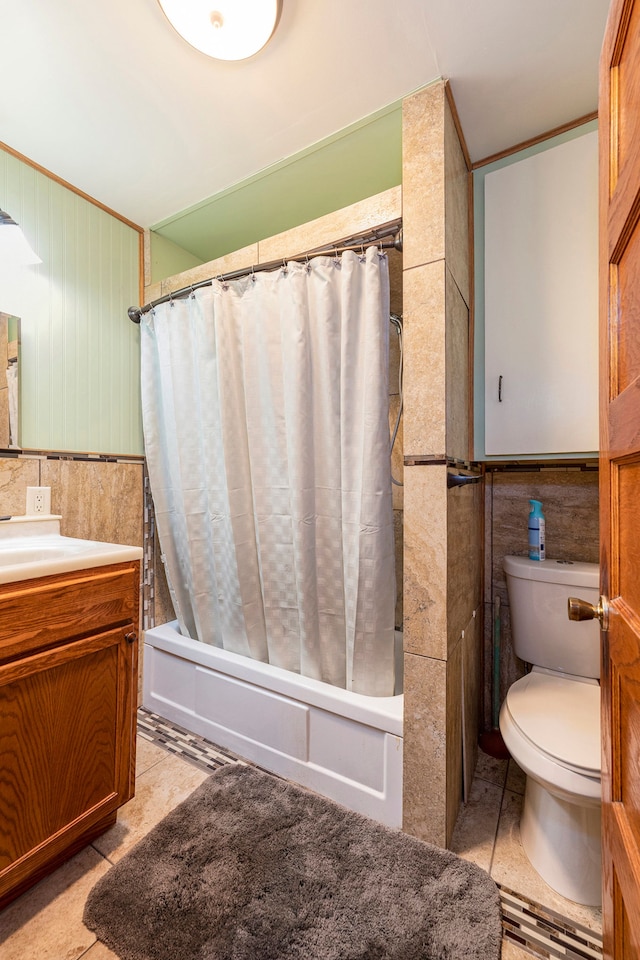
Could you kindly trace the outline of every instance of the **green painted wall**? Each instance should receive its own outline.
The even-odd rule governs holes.
[[[152,281],[156,282],[186,267],[173,268],[170,257],[155,255],[159,237],[167,239],[181,249],[176,264],[186,250],[201,262],[206,262],[401,184],[402,166],[402,123],[401,102],[397,102],[309,148],[152,227],[151,245]]]
[[[151,233],[151,277],[153,282],[185,271],[204,262],[199,258],[162,235],[157,233]]]
[[[139,361],[139,330],[127,317],[127,307],[139,302],[139,236],[138,232],[28,165],[0,149],[0,206],[20,224],[43,263],[10,271],[0,267],[0,310],[20,317],[21,351],[21,445],[30,449],[140,455],[143,451],[140,404]]]

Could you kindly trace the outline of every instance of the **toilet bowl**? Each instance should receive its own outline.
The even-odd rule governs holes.
[[[601,904],[600,737],[599,634],[597,630],[573,632],[572,627],[594,626],[590,623],[574,624],[567,619],[566,600],[574,592],[589,600],[597,600],[597,564],[563,564],[506,557],[505,564],[512,618],[514,650],[533,667],[530,672],[510,686],[500,712],[500,730],[510,754],[527,775],[526,789],[520,828],[522,845],[534,869],[558,893],[576,902],[596,906]]]
[[[501,711],[500,729],[507,748],[527,777],[525,800],[520,826],[523,847],[533,867],[552,888],[567,898],[583,904],[599,905],[601,901],[600,763],[599,686],[596,682],[535,668],[510,688]]]

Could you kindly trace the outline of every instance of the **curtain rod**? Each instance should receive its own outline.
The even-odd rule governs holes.
[[[195,290],[210,285],[216,280],[223,281],[233,280],[255,273],[275,269],[288,263],[304,261],[310,258],[330,254],[335,255],[354,250],[360,250],[367,245],[376,245],[380,248],[402,250],[402,232],[401,221],[397,220],[383,229],[370,231],[360,236],[350,238],[341,244],[323,247],[288,258],[283,258],[221,274],[174,291],[148,303],[140,307],[131,306],[128,310],[128,316],[132,322],[139,324],[143,315],[159,304],[187,297]]]

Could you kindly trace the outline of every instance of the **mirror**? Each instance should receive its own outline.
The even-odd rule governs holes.
[[[0,312],[0,449],[19,449],[19,357],[20,335],[20,319],[10,314]]]

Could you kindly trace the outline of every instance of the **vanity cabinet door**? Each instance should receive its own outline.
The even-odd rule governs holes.
[[[0,906],[61,862],[115,821],[116,809],[133,795],[134,778],[137,638],[130,623],[0,665]]]

